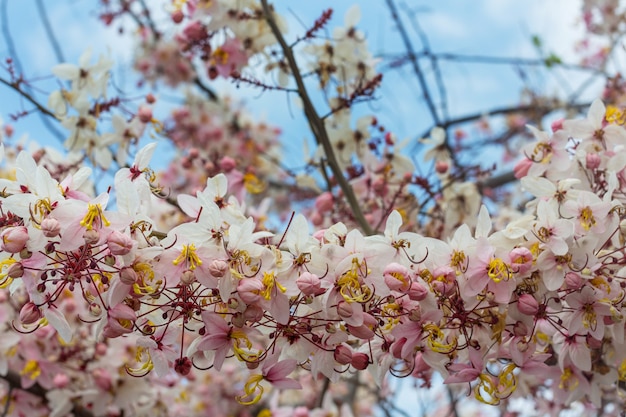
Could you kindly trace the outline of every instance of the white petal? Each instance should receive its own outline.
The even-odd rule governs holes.
[[[63,341],[67,344],[71,342],[73,332],[69,324],[63,314],[57,309],[52,306],[44,311],[44,315],[47,320],[52,327],[56,330]]]

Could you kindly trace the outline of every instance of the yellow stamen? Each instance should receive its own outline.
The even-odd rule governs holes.
[[[0,262],[0,289],[5,288],[13,282],[13,278],[8,277],[8,271],[11,266],[12,265],[17,262],[14,258],[8,258]]]
[[[579,218],[580,218],[580,222],[583,227],[586,231],[590,230],[596,223],[596,220],[590,207],[586,206],[581,210]]]
[[[502,259],[497,258],[490,261],[487,269],[489,278],[493,280],[496,284],[503,280],[508,281],[512,276],[510,269],[506,263]]]
[[[31,380],[35,380],[41,373],[41,369],[39,366],[38,362],[35,360],[31,360],[27,361],[23,369],[21,370],[20,375],[24,376],[28,376]]]
[[[195,270],[197,266],[202,265],[202,261],[196,253],[196,248],[194,244],[190,244],[188,245],[184,245],[179,256],[171,262],[175,265],[177,265],[183,261],[185,261],[187,266],[189,270]]]
[[[110,226],[110,222],[105,218],[102,208],[100,204],[93,204],[89,203],[87,212],[82,220],[81,219],[80,225],[84,227],[88,230],[93,230],[93,223],[96,222],[96,225]]]
[[[277,281],[273,272],[267,273],[269,272],[264,272],[262,282],[266,288],[260,294],[267,300],[271,300],[271,293],[275,285],[282,293],[286,293],[286,288]]]
[[[244,386],[245,396],[238,396],[237,399],[238,402],[243,405],[252,405],[257,403],[261,400],[264,390],[260,383],[263,379],[263,375],[257,374],[251,376],[248,380]],[[256,393],[250,401],[243,401],[244,398],[248,397],[252,397]]]

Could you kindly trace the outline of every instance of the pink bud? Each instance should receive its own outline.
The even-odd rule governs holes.
[[[129,253],[133,248],[134,242],[130,237],[125,234],[118,231],[113,231],[107,238],[107,244],[110,251],[113,255],[125,255]]]
[[[435,165],[435,169],[438,174],[444,174],[448,171],[449,167],[449,166],[448,162],[444,161],[437,161]]]
[[[28,235],[28,229],[24,226],[16,226],[7,228],[0,234],[1,242],[1,250],[11,253],[18,253],[24,249],[29,238]]]
[[[156,102],[156,98],[155,97],[152,93],[148,93],[145,98],[147,103],[150,104],[154,104]]]
[[[552,122],[551,125],[552,132],[555,132],[559,130],[563,129],[563,124],[564,120],[563,117]]]
[[[416,282],[413,282],[410,286],[408,292],[409,298],[414,301],[421,301],[425,299],[426,298],[428,294],[428,290],[425,286],[420,283]]]
[[[304,272],[297,278],[296,282],[297,286],[304,295],[319,295],[325,291],[321,289],[321,282],[318,276],[309,272]]]
[[[97,368],[92,371],[92,375],[95,383],[97,387],[106,392],[110,390],[112,386],[112,379],[110,373],[106,370],[102,368]]]
[[[324,192],[317,197],[315,201],[315,208],[321,213],[330,212],[334,206],[334,199],[333,195],[329,192]]]
[[[532,252],[527,248],[523,247],[513,248],[509,254],[509,258],[512,266],[514,268],[514,272],[521,274],[525,274],[532,268],[533,264],[533,257]]]
[[[200,21],[193,21],[188,24],[183,31],[183,33],[188,40],[193,41],[199,41],[206,37],[207,33],[205,28]]]
[[[530,294],[524,294],[519,297],[518,304],[518,308],[521,313],[531,316],[533,316],[538,313],[539,308],[537,300]]]
[[[254,304],[260,301],[262,297],[261,293],[265,288],[264,284],[258,279],[254,278],[244,278],[239,281],[237,288],[237,292],[240,296],[241,300],[247,304]]]
[[[36,322],[41,319],[42,315],[40,310],[34,303],[29,301],[21,308],[19,316],[21,323],[27,325],[32,324]]]
[[[360,370],[364,370],[368,367],[370,360],[369,362],[369,357],[366,353],[358,352],[353,354],[351,364],[355,369]]]
[[[514,174],[515,178],[520,179],[526,176],[528,173],[533,164],[533,161],[528,158],[524,158],[518,162],[514,167]]]
[[[375,334],[374,330],[377,324],[377,320],[372,316],[368,313],[363,313],[363,319],[364,324],[360,326],[356,326],[347,325],[349,332],[354,336],[361,339],[367,340],[373,338]]]
[[[594,153],[590,153],[586,155],[586,168],[589,169],[596,169],[600,166],[601,160],[600,156]]]
[[[345,318],[349,318],[354,314],[352,309],[352,305],[349,303],[345,301],[340,301],[337,306],[337,311],[340,317]]]
[[[410,273],[409,269],[402,265],[397,263],[393,262],[386,267],[383,273],[384,280],[386,285],[392,290],[399,291],[404,291],[408,290],[411,284],[410,277]]]
[[[171,18],[174,23],[178,24],[183,21],[184,16],[183,12],[180,10],[176,10],[171,14]]]
[[[152,109],[146,106],[140,106],[137,113],[137,116],[142,123],[146,124],[151,122],[153,117]]]
[[[133,268],[128,267],[124,267],[120,272],[120,280],[123,284],[128,285],[133,285],[137,280],[137,275]]]
[[[46,218],[41,222],[40,227],[45,237],[50,238],[58,236],[61,230],[61,226],[58,220],[51,218]]]
[[[183,285],[191,285],[196,280],[196,276],[194,272],[191,270],[186,270],[181,274],[180,279],[180,283]]]
[[[228,265],[225,261],[221,260],[213,260],[210,264],[208,268],[210,274],[214,277],[218,278],[223,277],[228,269]]]
[[[582,278],[579,274],[572,272],[570,272],[565,275],[565,283],[569,289],[579,289],[583,284]]]
[[[244,310],[243,316],[246,320],[252,322],[256,322],[260,321],[263,317],[264,313],[264,310],[260,307],[256,305],[250,305],[248,306],[247,306],[245,312]]]
[[[324,219],[321,214],[317,211],[315,211],[311,214],[310,219],[311,223],[315,226],[318,227],[322,225],[324,220]]]
[[[54,376],[53,381],[54,386],[59,389],[62,389],[68,386],[70,381],[68,375],[59,373]]]
[[[98,231],[94,229],[90,229],[92,230],[86,230],[83,235],[86,244],[94,245],[97,244],[100,238],[100,235]]]
[[[219,165],[220,169],[227,173],[233,170],[236,166],[236,161],[232,158],[225,156],[219,161]]]
[[[344,345],[340,345],[335,348],[334,353],[334,358],[336,362],[342,365],[346,365],[351,363],[352,359],[352,350],[348,346]]]
[[[15,262],[17,263],[13,263],[8,269],[7,272],[7,276],[14,279],[17,278],[21,278],[24,274],[24,268],[21,262]]]

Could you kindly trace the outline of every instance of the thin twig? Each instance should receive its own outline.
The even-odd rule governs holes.
[[[436,109],[423,73],[420,67],[418,59],[410,39],[398,13],[396,6],[393,0],[386,0],[388,7],[400,33],[402,39],[408,54],[408,58],[422,90],[425,101],[435,125],[440,125],[441,123],[439,116]]]
[[[56,120],[58,120],[56,115],[50,111],[41,104],[31,95],[22,89],[17,82],[11,82],[0,77],[0,83],[4,84],[17,92],[24,98],[34,105],[43,114],[47,116],[51,117]]]
[[[52,46],[58,63],[62,63],[66,62],[61,48],[50,24],[44,4],[42,0],[35,0],[36,2],[38,11],[48,37],[48,39]]]
[[[365,234],[370,235],[374,234],[375,232],[365,218],[352,188],[345,178],[338,163],[323,121],[318,114],[308,94],[298,67],[293,53],[283,36],[277,25],[269,6],[266,0],[261,0],[261,2],[266,20],[282,49],[284,55],[287,61],[297,86],[298,94],[303,103],[304,111],[310,127],[316,139],[317,143],[322,145],[329,165],[335,178],[351,208],[354,218]]]

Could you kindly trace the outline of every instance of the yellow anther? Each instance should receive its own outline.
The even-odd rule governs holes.
[[[202,265],[202,261],[196,253],[196,248],[194,244],[190,244],[188,245],[184,245],[179,256],[174,260],[172,262],[175,266],[184,261],[185,261],[185,264],[189,270],[195,270],[197,266]]]
[[[339,286],[339,292],[348,303],[356,302],[363,303],[369,301],[373,295],[372,291],[368,286],[360,284],[359,273],[364,263],[359,262],[358,258],[352,258],[352,266],[350,270],[343,273],[337,281],[337,285]]]
[[[8,271],[11,266],[17,262],[14,258],[8,258],[0,262],[0,289],[5,288],[13,282],[13,278],[8,276]]]
[[[102,208],[100,204],[93,204],[89,203],[87,212],[82,220],[81,219],[80,225],[84,227],[88,230],[93,230],[93,223],[96,222],[96,225],[99,226],[103,225],[109,227],[110,223],[104,215]]]
[[[23,369],[21,370],[20,375],[24,376],[28,376],[31,380],[35,380],[41,373],[41,369],[37,361],[35,360],[30,360],[28,361],[27,361]]]
[[[277,281],[275,276],[273,272],[264,272],[262,282],[265,288],[262,292],[261,290],[261,295],[267,300],[271,300],[271,293],[274,287],[277,287],[282,293],[286,293],[286,288]]]
[[[590,230],[596,223],[596,220],[590,207],[586,206],[581,210],[579,218],[580,218],[580,222],[583,227],[586,231]]]
[[[559,386],[560,389],[564,389],[572,391],[578,387],[579,381],[574,375],[570,367],[564,369],[563,373],[561,376]]]
[[[134,376],[143,376],[149,373],[154,367],[149,350],[141,346],[138,346],[136,350],[135,356],[135,360],[140,366],[136,368],[132,368],[126,365],[126,369],[128,373]]]
[[[490,261],[487,269],[489,278],[493,280],[496,284],[503,280],[508,281],[512,276],[510,269],[506,263],[502,260],[499,257]]]
[[[264,388],[260,384],[263,379],[263,376],[259,374],[255,374],[250,377],[244,386],[245,396],[238,396],[237,399],[238,402],[243,405],[252,405],[258,403],[261,399],[264,392]],[[244,401],[244,399],[252,396],[252,399],[248,401]]]
[[[258,177],[251,173],[245,173],[243,179],[244,186],[249,193],[254,194],[258,194],[264,191],[266,187],[265,183],[258,178]]]

